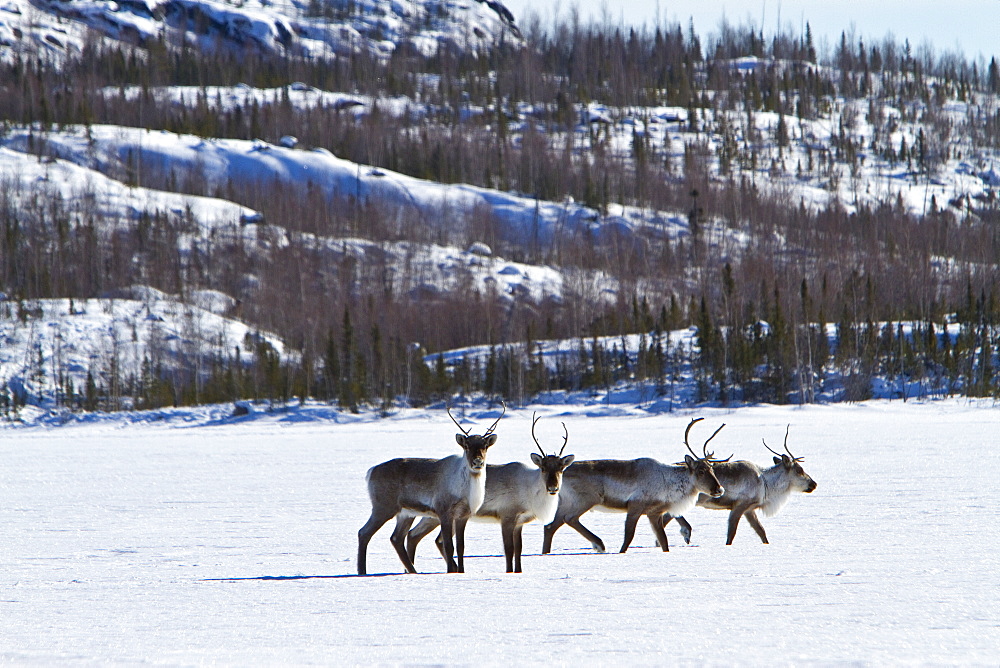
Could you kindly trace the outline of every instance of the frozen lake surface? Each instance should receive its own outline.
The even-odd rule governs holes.
[[[694,527],[692,545],[684,545],[674,523],[667,527],[672,550],[661,553],[644,519],[627,554],[598,554],[568,526],[556,533],[553,554],[541,557],[542,526],[525,527],[524,574],[506,575],[498,525],[469,524],[465,574],[448,575],[430,539],[422,543],[416,563],[421,575],[406,575],[388,540],[391,522],[375,536],[368,550],[369,577],[356,577],[357,532],[370,512],[363,476],[371,465],[398,456],[446,456],[457,452],[454,426],[443,412],[406,411],[390,419],[326,420],[333,413],[305,410],[233,421],[212,419],[196,410],[145,423],[128,418],[0,430],[0,663],[259,664],[263,663],[642,664],[888,663],[997,665],[1000,654],[1000,438],[1000,409],[990,403],[949,402],[717,409],[645,417],[639,411],[544,407],[537,431],[547,449],[562,442],[562,420],[571,433],[566,451],[582,459],[651,456],[670,464],[683,458],[683,429],[693,415],[707,418],[691,435],[696,448],[722,421],[728,425],[711,444],[717,455],[771,462],[760,438],[777,450],[790,423],[789,446],[818,484],[815,493],[795,495],[777,516],[763,519],[771,544],[765,546],[744,522],[732,546],[725,546],[726,513],[697,508],[686,515]],[[529,461],[531,410],[510,410],[498,427],[490,462]],[[592,512],[582,518],[614,551],[620,545],[625,515]],[[467,415],[479,433],[495,413],[484,410]]]

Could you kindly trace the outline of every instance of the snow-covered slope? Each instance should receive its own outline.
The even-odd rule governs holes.
[[[520,35],[513,16],[499,0],[468,0],[446,3],[431,0],[375,0],[322,2],[250,0],[224,2],[213,0],[40,0],[4,0],[0,7],[0,58],[43,53],[50,58],[80,51],[90,29],[108,39],[140,44],[163,37],[186,40],[209,50],[221,44],[235,49],[252,48],[294,56],[319,57],[363,51],[386,58],[403,44],[430,55],[445,43],[471,52],[490,48],[501,41],[520,43]]]
[[[51,405],[71,382],[76,392],[83,393],[88,373],[107,392],[114,382],[138,381],[161,365],[163,373],[190,373],[192,369],[206,369],[211,358],[230,359],[236,347],[242,347],[246,360],[252,354],[246,338],[261,336],[281,355],[285,347],[276,337],[265,335],[230,317],[236,310],[236,300],[215,291],[195,291],[186,304],[151,287],[135,286],[114,298],[79,300],[58,299],[18,302],[0,299],[0,385],[19,395],[18,399],[35,404]]]
[[[86,130],[70,129],[45,133],[45,153],[108,174],[126,174],[141,161],[143,168],[162,174],[196,174],[209,192],[229,182],[269,184],[279,182],[320,187],[330,196],[353,197],[376,200],[381,207],[402,209],[424,220],[429,229],[456,215],[463,216],[479,210],[492,213],[511,242],[551,244],[557,232],[569,234],[585,230],[598,242],[632,236],[634,228],[646,228],[658,234],[674,238],[688,234],[686,220],[670,213],[615,206],[608,217],[572,201],[552,202],[465,184],[442,184],[360,164],[339,158],[326,149],[300,150],[258,141],[207,138],[116,126],[92,126]],[[38,139],[31,129],[13,129],[0,144],[20,152],[29,152]]]
[[[340,262],[345,257],[351,257],[361,263],[385,268],[385,280],[391,281],[390,288],[397,293],[405,293],[413,300],[432,298],[440,294],[472,289],[481,294],[493,294],[502,302],[524,299],[537,303],[549,298],[560,300],[564,293],[564,279],[566,272],[555,268],[510,261],[494,255],[488,247],[481,243],[464,250],[451,246],[409,242],[387,242],[377,243],[362,239],[321,237],[303,240],[309,248],[324,248],[332,262]],[[594,274],[595,280],[602,280],[608,287],[615,284],[613,280]]]
[[[137,179],[144,170],[181,177],[193,170],[206,191],[212,191],[227,183],[304,185],[311,182],[329,195],[372,199],[390,212],[395,207],[425,226],[416,236],[438,236],[438,226],[480,210],[490,211],[502,223],[510,239],[550,243],[557,229],[569,232],[581,227],[600,240],[603,234],[628,234],[630,221],[623,216],[599,217],[596,211],[573,203],[541,202],[513,194],[463,185],[445,185],[349,162],[322,150],[297,150],[257,141],[217,140],[112,126],[89,127],[41,134],[29,129],[13,129],[0,143],[0,176],[14,200],[32,197],[60,198],[74,225],[91,221],[106,234],[118,227],[134,226],[139,216],[159,213],[173,218],[186,233],[178,242],[189,246],[208,240],[216,243],[241,237],[249,249],[288,245],[290,231],[277,224],[264,225],[258,212],[222,199],[184,195],[124,184],[119,178]],[[508,261],[481,243],[465,249],[447,245],[413,242],[382,242],[353,238],[319,237],[297,234],[296,239],[326,253],[332,263],[347,255],[364,262],[385,264],[397,290],[419,297],[454,290],[460,285],[508,298],[517,297],[539,302],[548,297],[561,298],[568,273],[597,293],[615,289],[615,281],[599,272],[586,272]],[[680,218],[643,217],[636,211],[634,220],[640,227],[660,220],[659,229],[670,236],[688,233]],[[40,149],[44,158],[29,153]]]
[[[243,110],[250,109],[252,105],[287,104],[300,111],[323,108],[360,116],[370,113],[376,103],[380,112],[399,117],[403,116],[422,117],[427,109],[414,100],[404,96],[388,97],[377,97],[355,93],[322,90],[301,82],[293,82],[285,86],[270,88],[258,88],[243,84],[232,86],[185,86],[151,87],[127,86],[106,88],[103,92],[109,99],[123,94],[125,101],[136,102],[148,95],[156,105],[163,106],[176,105],[180,107],[188,107],[202,103],[221,114],[239,108]]]
[[[221,199],[186,195],[134,186],[129,186],[98,171],[62,160],[37,157],[0,146],[0,177],[3,181],[6,193],[14,200],[42,193],[45,199],[51,203],[55,198],[61,199],[75,223],[84,223],[89,217],[107,234],[119,226],[131,224],[142,214],[151,216],[159,213],[177,220],[188,219],[193,227],[188,231],[203,235],[223,227],[237,228],[239,223],[251,223],[259,217],[253,210]]]
[[[813,119],[762,111],[754,112],[749,123],[743,111],[714,112],[710,109],[698,109],[698,132],[691,132],[687,109],[673,107],[617,108],[595,103],[580,111],[582,123],[574,128],[579,146],[588,147],[588,124],[599,123],[613,150],[622,156],[631,156],[637,136],[651,147],[669,147],[664,153],[676,164],[684,159],[684,146],[701,144],[711,176],[718,181],[748,179],[756,188],[779,195],[784,200],[816,210],[835,202],[852,213],[862,206],[877,207],[883,203],[898,204],[916,216],[951,206],[959,215],[992,201],[1000,182],[1000,151],[973,143],[968,125],[994,113],[1000,99],[985,94],[976,102],[952,100],[932,110],[926,104],[914,103],[902,110],[878,99],[870,103],[882,116],[869,118],[869,99],[829,99],[829,110]],[[924,141],[931,165],[925,171],[914,157],[887,159],[885,154],[872,148],[874,137],[897,152],[904,144],[912,151]],[[945,129],[933,138],[924,119],[933,115]],[[728,165],[722,166],[720,146],[728,140],[734,148]],[[776,137],[777,129],[783,122],[788,139],[782,147]],[[557,132],[552,145],[561,146],[565,139]],[[753,59],[756,67],[764,69],[772,63]],[[849,142],[854,160],[842,145]],[[532,113],[529,106],[522,113]]]

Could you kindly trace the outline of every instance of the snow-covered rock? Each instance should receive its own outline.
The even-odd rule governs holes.
[[[254,49],[304,57],[326,57],[365,50],[379,57],[389,57],[399,46],[408,44],[430,56],[443,44],[470,51],[488,50],[501,40],[508,44],[521,43],[520,32],[510,11],[498,0],[452,3],[446,6],[436,0],[368,0],[353,12],[339,12],[326,16],[315,16],[310,3],[287,0],[242,0],[238,3],[204,0],[54,0],[45,3],[26,0],[5,0],[0,7],[0,52],[0,58],[13,58],[15,54],[44,53],[51,58],[82,50],[89,29],[109,39],[141,44],[171,33],[196,41],[201,48]]]

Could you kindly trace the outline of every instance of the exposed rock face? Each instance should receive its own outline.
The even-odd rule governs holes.
[[[303,57],[317,57],[366,51],[385,58],[404,45],[426,54],[433,54],[442,43],[468,52],[489,49],[500,43],[521,44],[521,36],[510,11],[497,0],[482,0],[444,9],[442,3],[425,0],[374,0],[363,5],[324,3],[295,4],[287,0],[247,0],[233,5],[211,0],[83,0],[55,1],[5,0],[0,7],[0,45],[20,53],[44,52],[51,57],[80,51],[89,28],[109,39],[141,45],[149,40],[179,38],[198,42],[199,48],[250,48]]]

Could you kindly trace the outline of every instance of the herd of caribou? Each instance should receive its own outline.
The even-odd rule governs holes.
[[[436,543],[447,564],[447,572],[464,572],[464,531],[470,519],[500,523],[507,572],[521,572],[522,527],[530,521],[545,523],[542,554],[549,554],[555,532],[566,523],[586,538],[596,551],[605,552],[604,542],[580,522],[580,517],[593,508],[626,513],[625,532],[620,552],[627,551],[641,516],[646,515],[662,550],[669,551],[664,526],[675,518],[686,541],[690,543],[691,527],[682,515],[696,505],[711,509],[729,510],[727,545],[732,544],[740,519],[744,516],[763,542],[769,542],[756,513],[758,509],[770,517],[781,508],[793,492],[812,492],[817,486],[788,448],[788,428],[785,435],[784,454],[772,450],[774,466],[764,469],[751,462],[714,458],[707,445],[725,425],[721,425],[703,444],[701,457],[691,447],[687,439],[693,426],[704,418],[692,419],[685,430],[684,442],[690,454],[673,466],[652,459],[575,461],[574,455],[563,455],[569,436],[564,422],[565,438],[558,454],[545,454],[535,434],[536,416],[532,422],[532,437],[540,453],[530,453],[535,469],[519,462],[486,466],[486,450],[498,440],[494,431],[506,410],[482,435],[471,434],[447,411],[462,433],[455,436],[464,453],[440,459],[398,458],[377,465],[368,470],[367,481],[373,512],[359,532],[358,573],[365,576],[367,547],[372,537],[390,518],[397,518],[390,540],[407,572],[416,573],[414,558],[418,542],[436,527],[441,527]],[[423,519],[411,529],[417,516]]]

